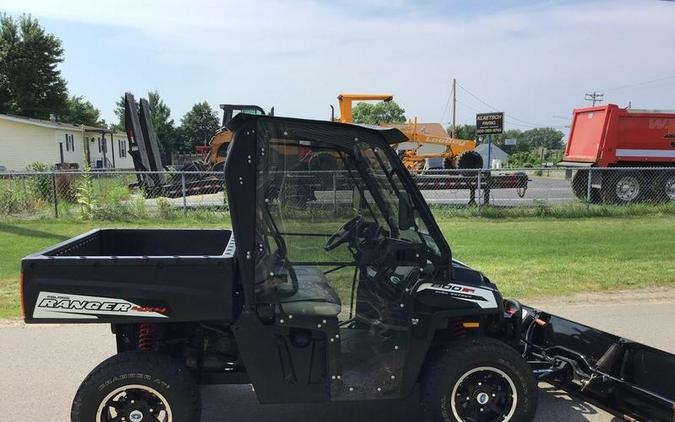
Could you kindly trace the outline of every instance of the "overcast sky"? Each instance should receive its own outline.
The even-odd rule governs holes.
[[[417,115],[423,121],[448,123],[450,116],[448,105],[452,77],[479,100],[462,89],[458,89],[458,122],[473,123],[476,111],[506,111],[508,128],[526,129],[541,125],[564,126],[574,107],[585,106],[584,93],[595,90],[606,93],[605,100],[625,106],[631,101],[634,108],[675,109],[675,2],[651,0],[546,1],[512,0],[454,0],[232,1],[202,0],[182,1],[0,0],[0,10],[13,14],[30,13],[64,42],[65,60],[61,68],[72,94],[83,95],[102,111],[105,119],[112,122],[114,103],[125,90],[139,95],[158,89],[177,121],[196,102],[206,100],[215,107],[220,103],[256,103],[267,109],[274,105],[278,115],[327,119],[339,92],[392,93],[410,117]]]

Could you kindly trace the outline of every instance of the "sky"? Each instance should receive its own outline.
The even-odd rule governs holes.
[[[66,57],[60,68],[72,95],[82,95],[100,109],[105,120],[114,122],[114,103],[126,90],[143,97],[150,90],[158,90],[177,122],[194,103],[206,100],[215,108],[220,103],[258,104],[283,116],[327,119],[339,93],[391,93],[409,117],[417,116],[423,122],[450,122],[449,102],[452,78],[458,79],[457,123],[474,123],[476,112],[505,111],[505,128],[526,130],[538,126],[553,126],[565,130],[573,108],[588,106],[583,94],[594,91],[604,92],[606,102],[646,109],[675,109],[675,2],[652,0],[465,0],[241,0],[144,1],[114,0],[0,0],[0,11],[15,15],[28,12],[62,40]]]

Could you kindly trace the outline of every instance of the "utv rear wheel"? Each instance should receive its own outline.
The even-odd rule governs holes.
[[[109,358],[93,370],[81,385],[76,394],[71,411],[71,422],[140,422],[144,421],[161,422],[198,422],[200,417],[200,403],[198,387],[189,371],[179,362],[165,355],[149,352],[127,352]]]
[[[451,344],[435,355],[426,370],[422,385],[421,405],[428,422],[512,422],[529,421],[534,417],[537,403],[537,385],[530,368],[521,356],[509,346],[496,340],[485,338],[475,338],[459,341]]]

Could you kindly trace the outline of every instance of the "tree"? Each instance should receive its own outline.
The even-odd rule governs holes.
[[[355,123],[375,125],[379,123],[402,123],[406,121],[405,110],[399,106],[394,100],[386,102],[371,103],[361,102],[357,103],[353,108],[352,113],[353,120]]]
[[[150,91],[148,94],[148,103],[152,118],[153,126],[158,136],[160,147],[160,152],[165,163],[171,163],[172,159],[172,154],[179,146],[179,141],[176,130],[174,126],[174,121],[171,117],[171,111],[161,98],[158,91]]]
[[[564,148],[562,140],[564,135],[561,131],[551,128],[535,128],[523,132],[523,138],[529,141],[532,147],[543,147],[551,150]]]
[[[179,150],[181,146],[178,132],[175,126],[174,120],[171,117],[171,110],[161,98],[158,91],[150,91],[148,94],[148,103],[151,115],[153,125],[159,141],[160,153],[165,164],[171,164],[172,153]],[[116,130],[124,130],[125,122],[125,99],[123,95],[116,103],[114,112],[118,119],[118,123],[111,127]],[[139,104],[136,105],[140,108]]]
[[[64,114],[68,100],[66,83],[56,66],[63,61],[64,51],[58,38],[52,34],[47,34],[37,21],[29,15],[24,15],[16,20],[4,14],[0,14],[0,113],[7,113],[46,119],[53,113],[57,115]]]
[[[455,137],[458,139],[467,139],[471,140],[476,138],[476,129],[475,125],[470,125],[466,124],[464,125],[457,125],[455,129]],[[447,129],[448,136],[452,136],[452,128],[450,125]]]
[[[111,125],[111,129],[119,131],[123,131],[125,127],[125,97],[121,96],[119,100],[115,102],[115,106],[114,113],[118,119],[117,123]]]
[[[180,150],[184,152],[194,152],[195,146],[200,145],[206,145],[211,138],[219,128],[219,120],[217,114],[210,106],[208,102],[204,101],[193,106],[191,110],[186,113],[181,120],[180,137],[181,137]]]
[[[59,120],[70,123],[92,126],[105,126],[105,121],[100,119],[100,112],[91,102],[84,100],[82,96],[73,96],[69,97],[66,104],[66,109],[64,113],[58,116]]]

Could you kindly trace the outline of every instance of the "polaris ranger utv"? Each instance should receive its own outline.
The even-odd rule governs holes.
[[[406,140],[398,129],[380,129],[340,123],[240,114],[229,124],[234,136],[224,169],[233,230],[96,230],[23,259],[23,308],[27,323],[109,323],[117,341],[117,354],[96,367],[80,386],[72,406],[72,422],[191,422],[200,420],[199,384],[252,384],[260,403],[283,403],[399,399],[417,392],[428,421],[529,421],[534,417],[537,403],[537,379],[548,379],[619,414],[641,419],[671,421],[673,413],[675,357],[503,299],[494,283],[484,275],[452,259],[451,251],[421,194],[390,145]],[[311,201],[294,201],[297,191],[307,187],[295,179],[299,156],[330,153],[347,173],[352,186],[348,205],[326,211]]]

